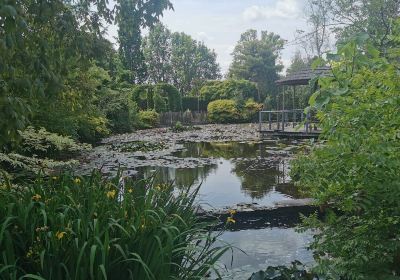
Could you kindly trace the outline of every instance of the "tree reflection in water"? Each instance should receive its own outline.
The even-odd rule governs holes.
[[[204,142],[200,143],[189,143],[185,144],[185,149],[174,153],[173,156],[177,158],[211,158],[218,159],[218,164],[207,165],[191,168],[153,167],[142,168],[140,172],[145,179],[155,175],[156,182],[173,181],[178,188],[186,188],[190,186],[197,186],[204,181],[204,184],[214,184],[212,185],[203,186],[209,191],[221,192],[219,195],[223,195],[222,191],[233,196],[236,189],[244,197],[250,197],[252,201],[261,200],[272,192],[279,193],[294,198],[300,197],[295,187],[290,183],[289,170],[289,161],[291,150],[297,146],[286,142],[272,142],[259,142],[241,143],[235,142],[213,143]],[[216,179],[212,176],[232,176],[236,178],[218,178],[218,184],[215,184]],[[230,168],[227,173],[222,174],[218,169],[227,167]],[[240,185],[237,188],[231,185],[233,181]],[[231,182],[229,186],[227,182]],[[228,191],[232,191],[231,195]]]

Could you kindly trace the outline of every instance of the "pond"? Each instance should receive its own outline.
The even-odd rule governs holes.
[[[290,228],[265,228],[267,229],[250,230],[246,230],[234,232],[224,232],[220,238],[223,242],[227,242],[236,248],[226,253],[219,261],[226,269],[220,270],[223,276],[222,279],[247,280],[253,272],[264,270],[269,266],[289,265],[295,260],[299,260],[307,266],[313,265],[314,260],[310,251],[305,249],[312,240],[312,236],[310,232],[303,233],[299,233]]]
[[[300,201],[303,197],[293,185],[289,176],[290,166],[290,160],[295,152],[301,149],[303,142],[275,140],[253,141],[210,141],[188,142],[157,138],[154,143],[146,144],[137,140],[117,143],[108,143],[97,148],[92,156],[88,158],[88,165],[81,170],[102,166],[107,173],[115,172],[121,165],[127,169],[128,174],[141,178],[153,178],[157,182],[173,182],[177,189],[200,186],[197,202],[206,210],[237,209],[244,212],[250,209],[276,208],[284,202],[291,202]],[[305,264],[313,263],[312,253],[306,249],[308,243],[313,239],[310,232],[298,233],[292,228],[268,227],[266,224],[265,228],[247,229],[242,228],[224,232],[220,237],[221,241],[230,243],[237,248],[231,252],[227,252],[220,261],[221,266],[227,268],[223,270],[223,279],[248,279],[252,273],[266,268],[270,265],[280,265],[289,264],[297,259]]]
[[[302,197],[290,183],[289,170],[289,161],[293,151],[298,148],[297,143],[287,142],[262,142],[215,142],[185,143],[182,149],[172,153],[173,157],[189,160],[202,159],[213,159],[212,163],[188,168],[150,166],[137,168],[140,177],[147,178],[154,176],[158,182],[173,181],[178,188],[184,188],[201,185],[198,198],[199,203],[206,209],[230,207],[240,204],[248,204],[271,207],[282,201],[292,200]]]

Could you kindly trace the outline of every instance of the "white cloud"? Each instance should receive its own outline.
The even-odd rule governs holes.
[[[245,21],[257,21],[265,19],[276,18],[290,18],[290,19],[298,17],[299,13],[300,13],[300,9],[299,5],[296,0],[279,0],[272,6],[264,6],[254,5],[249,7],[245,9],[243,13],[243,17]]]
[[[208,33],[201,31],[203,32],[198,32],[196,38],[197,40],[205,43],[209,41],[213,40],[213,38],[207,34]]]

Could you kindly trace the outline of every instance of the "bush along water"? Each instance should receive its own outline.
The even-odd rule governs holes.
[[[88,177],[76,177],[66,174],[50,178],[39,176],[32,182],[21,185],[14,185],[9,182],[0,185],[0,279],[8,280],[25,278],[32,279],[175,279],[202,279],[213,269],[215,261],[228,249],[212,245],[217,237],[206,230],[211,224],[201,222],[197,219],[192,206],[196,192],[186,191],[174,195],[172,186],[167,184],[155,185],[148,181],[135,181],[118,176],[112,179],[104,179],[97,170]]]

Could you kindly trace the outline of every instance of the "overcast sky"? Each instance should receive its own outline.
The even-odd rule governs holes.
[[[295,33],[297,29],[307,30],[307,25],[303,13],[303,7],[305,0],[172,0],[174,11],[166,11],[161,21],[172,31],[184,32],[190,35],[195,39],[203,41],[210,48],[215,50],[218,56],[218,61],[224,74],[226,72],[232,60],[231,54],[235,45],[240,38],[240,34],[248,29],[265,30],[279,34],[284,39],[290,41],[294,39]],[[288,44],[282,54],[282,62],[286,67],[289,63],[297,48],[298,47]],[[110,36],[116,36],[116,31],[114,27],[110,31]]]

